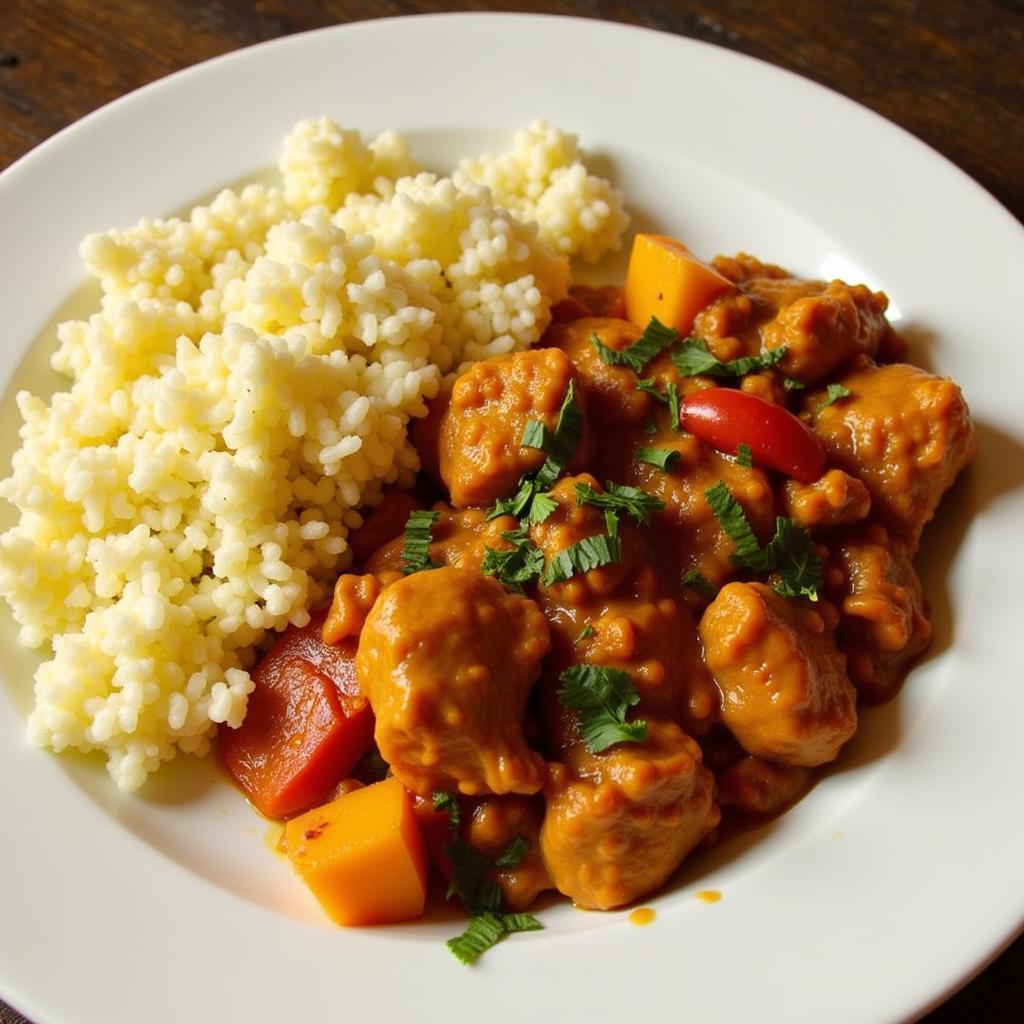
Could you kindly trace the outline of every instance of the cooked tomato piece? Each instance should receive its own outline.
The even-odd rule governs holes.
[[[359,692],[354,670],[355,644],[325,645],[320,638],[323,617],[321,613],[304,628],[290,627],[253,672],[255,687],[250,695],[246,717],[238,729],[221,729],[217,748],[223,765],[258,810],[269,817],[285,817],[322,803],[371,746],[374,720],[368,701]]]
[[[712,388],[687,395],[681,403],[680,421],[683,428],[698,438],[730,454],[736,454],[741,444],[749,446],[753,461],[803,482],[810,482],[819,478],[825,467],[825,452],[820,442],[803,422],[780,406],[754,395],[727,388]]]

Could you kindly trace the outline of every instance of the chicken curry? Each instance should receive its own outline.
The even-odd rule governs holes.
[[[351,539],[357,566],[338,580],[331,606],[285,634],[259,665],[247,719],[220,736],[221,761],[262,813],[287,819],[285,851],[333,918],[344,925],[400,920],[422,913],[431,864],[474,917],[452,950],[469,961],[504,933],[540,927],[526,910],[541,892],[554,889],[585,909],[606,910],[638,902],[661,887],[693,849],[714,841],[723,814],[754,822],[782,812],[810,787],[816,769],[835,759],[857,728],[858,705],[891,699],[931,634],[913,558],[941,497],[973,454],[975,433],[956,384],[906,363],[904,343],[886,319],[886,296],[862,286],[802,280],[744,254],[702,263],[669,238],[638,236],[625,288],[573,288],[536,349],[477,363],[413,427],[424,479],[414,492],[390,492]]]

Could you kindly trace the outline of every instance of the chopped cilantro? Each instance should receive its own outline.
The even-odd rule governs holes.
[[[678,450],[661,447],[647,447],[641,446],[636,451],[636,461],[652,465],[663,470],[670,470],[681,460],[681,454]]]
[[[787,350],[785,346],[754,356],[748,356],[728,361],[721,361],[710,352],[706,341],[699,338],[688,338],[679,349],[672,354],[672,361],[679,373],[684,376],[707,375],[721,378],[738,377],[773,366],[786,356]]]
[[[639,742],[647,739],[648,729],[645,721],[627,722],[626,715],[629,709],[639,703],[640,698],[628,673],[620,669],[585,664],[572,666],[560,674],[558,696],[562,705],[580,711],[580,728],[587,749],[592,753],[598,753],[619,742]]]
[[[683,573],[680,581],[682,586],[691,588],[701,596],[711,600],[715,598],[717,591],[711,582],[698,571],[691,569]]]
[[[613,350],[602,344],[596,334],[592,334],[591,341],[601,360],[608,365],[622,365],[628,367],[638,374],[642,373],[647,364],[664,350],[677,342],[680,336],[677,331],[660,323],[656,317],[652,317],[640,337],[631,346],[619,351]]]
[[[435,811],[448,813],[450,822],[453,829],[457,829],[460,824],[460,810],[457,798],[452,793],[437,790],[432,792],[432,804]]]
[[[402,553],[402,572],[408,575],[422,570],[440,567],[438,563],[431,561],[429,554],[432,528],[440,516],[440,511],[414,510],[409,516],[406,523]]]
[[[680,400],[677,387],[674,382],[669,382],[664,393],[658,388],[653,378],[643,378],[637,380],[635,384],[636,388],[659,402],[668,406],[670,419],[674,430],[680,431]]]
[[[804,390],[806,386],[804,383],[796,379],[789,377],[783,377],[783,387],[788,391]]]
[[[837,383],[831,383],[827,385],[827,394],[825,399],[818,407],[819,410],[823,409],[844,398],[849,397],[852,393],[848,388],[841,384]]]
[[[544,568],[544,555],[528,537],[524,527],[518,529],[504,532],[500,535],[514,546],[511,551],[502,551],[487,547],[482,566],[483,574],[493,576],[501,583],[513,591],[522,592],[523,585],[531,582],[539,576]],[[536,498],[530,514],[536,507]]]
[[[766,557],[774,570],[780,578],[773,588],[783,597],[806,597],[813,601],[817,601],[823,582],[823,570],[821,560],[814,550],[813,541],[809,534],[790,519],[777,516],[774,536],[765,549]]]
[[[541,582],[546,586],[569,579],[578,574],[587,572],[605,565],[620,561],[622,556],[617,520],[613,512],[606,510],[607,535],[595,535],[584,538],[561,551],[549,562]]]
[[[539,930],[543,927],[533,915],[525,913],[509,914],[498,914],[491,912],[485,912],[471,918],[466,930],[460,935],[447,941],[447,946],[463,964],[472,964],[482,953],[491,948],[505,935],[520,932]]]
[[[519,867],[530,846],[530,840],[521,835],[517,835],[493,863],[493,867],[505,870],[514,870]]]
[[[747,444],[741,442],[738,446],[735,458],[738,465],[747,468],[751,468],[753,464],[751,447]]]
[[[777,516],[774,537],[762,550],[753,533],[744,511],[723,482],[719,482],[704,492],[706,500],[725,531],[734,542],[735,551],[731,558],[735,564],[758,572],[778,574],[778,581],[772,586],[775,591],[786,598],[804,596],[813,601],[818,599],[823,583],[823,572],[821,560],[813,550],[813,541],[809,534],[790,519]]]
[[[662,510],[665,506],[663,502],[638,488],[627,485],[619,485],[607,480],[605,493],[596,492],[590,485],[583,483],[575,484],[576,502],[578,506],[587,506],[624,513],[643,526],[649,524],[651,513]]]
[[[520,444],[524,447],[530,447],[544,450],[562,469],[572,461],[582,435],[583,423],[582,412],[576,399],[574,384],[571,380],[562,404],[554,431],[550,431],[541,421],[535,420],[528,421],[524,430]]]
[[[742,507],[733,496],[724,482],[720,481],[704,492],[705,499],[724,530],[733,542],[736,550],[731,558],[736,564],[759,571],[768,571],[768,567],[758,541],[752,530]]]
[[[576,638],[575,643],[579,643],[584,640],[594,635],[595,631],[593,625],[589,623],[587,623]]]
[[[533,501],[530,507],[528,516],[530,523],[542,523],[555,511],[558,506],[558,501],[547,491],[535,494]]]

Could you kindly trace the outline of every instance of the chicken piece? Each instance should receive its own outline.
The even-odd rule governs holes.
[[[735,575],[736,570],[730,558],[736,548],[706,501],[704,492],[722,480],[745,512],[754,532],[763,544],[771,538],[774,526],[774,498],[767,474],[758,467],[745,467],[689,434],[670,431],[638,439],[640,444],[674,450],[681,456],[671,468],[664,470],[637,460],[634,448],[628,450],[629,460],[608,469],[617,469],[614,479],[640,488],[663,502],[666,508],[654,514],[652,522],[653,545],[667,574],[677,581],[682,573],[693,569],[716,586]]]
[[[721,814],[712,799],[713,777],[701,764],[700,748],[675,723],[648,719],[648,739],[642,743],[622,743],[599,754],[590,754],[581,743],[568,750],[565,765],[550,765],[546,795],[547,808],[540,836],[541,854],[556,888],[581,908],[606,910],[638,900],[659,888],[700,840],[717,826]]]
[[[768,351],[785,347],[786,355],[777,365],[786,376],[810,384],[827,377],[853,356],[859,354],[874,356],[892,329],[884,315],[889,302],[884,293],[872,291],[864,285],[848,285],[840,281],[832,281],[819,294],[807,295],[782,307],[776,316],[761,329],[762,346]]]
[[[513,516],[505,515],[488,520],[486,510],[480,509],[451,510],[442,508],[440,514],[431,531],[429,558],[437,564],[480,571],[488,548],[504,551],[513,547],[501,534],[515,529],[519,526]],[[402,571],[404,536],[398,536],[375,552],[365,563],[366,572],[378,575]]]
[[[492,869],[491,876],[501,889],[504,905],[509,911],[518,912],[525,910],[541,892],[554,887],[541,855],[539,838],[544,812],[543,804],[538,799],[519,795],[483,797],[474,806],[468,820],[462,824],[462,837],[492,862],[498,859],[518,837],[525,839],[530,843],[519,864],[514,867]]]
[[[600,494],[604,490],[595,478],[588,474],[561,478],[549,493],[557,506],[543,522],[530,525],[529,537],[544,555],[546,564],[550,564],[565,550],[589,538],[608,535],[608,526],[604,513],[596,507],[577,504],[576,486],[588,486]],[[619,522],[617,533],[623,556],[604,565],[542,587],[543,592],[555,599],[578,605],[593,597],[611,593],[624,579],[632,566],[642,559],[643,542],[634,526],[628,520]]]
[[[847,526],[865,519],[870,511],[871,499],[866,486],[858,479],[838,469],[829,469],[821,478],[807,485],[791,479],[786,480],[781,490],[780,503],[783,514],[789,516],[799,525],[809,530]]]
[[[812,428],[825,447],[830,462],[862,480],[872,497],[872,516],[916,550],[923,527],[932,518],[941,497],[972,457],[976,446],[974,429],[964,397],[955,383],[904,363],[879,367],[864,359],[840,380],[852,394],[825,407],[823,392],[811,392],[803,400]]]
[[[446,567],[407,575],[384,590],[372,608],[360,636],[356,660],[357,679],[376,716],[375,740],[393,773],[410,791],[425,796],[438,789],[470,795],[538,792],[544,781],[544,760],[526,745],[522,731],[525,703],[551,643],[546,619],[532,600],[508,593],[496,580],[468,570]]]
[[[846,653],[850,677],[863,698],[872,703],[885,702],[897,692],[911,663],[929,646],[933,630],[925,615],[921,584],[907,553],[891,541],[883,527],[873,524],[841,537],[831,547],[832,561],[841,572],[841,583],[830,585],[830,594],[840,607],[840,622],[837,635],[840,648]]]
[[[706,340],[711,351],[722,361],[786,346],[787,354],[777,366],[785,376],[811,384],[832,373],[853,355],[897,352],[896,336],[884,315],[888,302],[885,294],[870,291],[865,286],[794,278],[780,267],[763,263],[745,253],[734,257],[718,257],[713,263],[716,270],[734,282],[740,291],[718,298],[695,318],[693,334]]]
[[[717,799],[722,807],[728,806],[753,817],[766,818],[780,814],[804,795],[813,783],[813,772],[807,767],[780,764],[747,755],[727,767],[717,778]]]
[[[705,732],[717,710],[717,691],[702,661],[693,617],[677,587],[665,588],[647,559],[643,536],[627,517],[618,525],[622,550],[621,559],[561,582],[539,587],[538,598],[552,628],[553,654],[546,664],[541,698],[549,751],[560,758],[564,749],[575,740],[575,713],[565,710],[555,696],[559,674],[571,665],[584,662],[628,671],[641,698],[641,710],[683,723],[688,730]],[[585,474],[560,480],[551,493],[558,505],[545,521],[530,527],[530,535],[549,563],[570,546],[607,530],[603,514],[596,507],[576,505],[576,485],[586,484],[599,493],[604,491],[593,477]]]
[[[484,506],[513,493],[521,475],[539,469],[547,457],[540,449],[520,446],[526,422],[537,419],[554,432],[564,399],[573,380],[572,364],[562,351],[546,347],[481,361],[456,379],[448,408],[443,415],[440,433],[440,473],[455,507]],[[589,437],[584,415],[582,439],[574,462],[584,462],[588,453]],[[577,393],[577,401],[582,408],[584,399]]]
[[[723,588],[701,618],[699,629],[705,652],[705,660],[722,694],[721,720],[748,753],[790,765],[813,766],[832,761],[857,728],[856,692],[846,673],[844,660],[820,611],[805,601],[783,598],[761,583],[732,583]]]
[[[599,356],[595,341],[614,352],[620,352],[636,343],[644,331],[629,321],[602,317],[589,317],[566,323],[554,324],[545,335],[544,343],[563,350],[572,363],[595,428],[603,435],[597,446],[599,451],[608,445],[620,445],[620,427],[630,425],[641,427],[646,419],[668,420],[667,406],[636,386],[639,374],[627,366],[607,364]],[[668,352],[662,352],[645,367],[642,376],[652,378],[664,394],[669,383],[673,383],[681,396],[712,384],[704,377],[681,377],[672,363]]]

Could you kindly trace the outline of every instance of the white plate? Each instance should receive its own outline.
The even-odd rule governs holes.
[[[178,209],[273,162],[281,137],[299,117],[328,113],[369,133],[389,126],[409,133],[421,158],[440,164],[503,140],[538,114],[578,132],[625,188],[636,222],[684,237],[703,254],[743,248],[806,273],[848,275],[886,288],[921,357],[961,382],[978,419],[981,452],[926,539],[924,573],[938,632],[935,648],[894,704],[864,716],[863,730],[834,772],[778,823],[689,865],[671,891],[655,899],[656,923],[637,929],[621,914],[582,914],[560,905],[543,911],[546,932],[510,939],[470,970],[457,964],[442,945],[455,921],[351,932],[326,926],[285,866],[263,848],[262,827],[231,790],[184,763],[142,798],[118,798],[97,767],[28,750],[22,735],[33,661],[15,648],[9,619],[1,636],[6,686],[0,689],[0,992],[42,1024],[395,1019],[402,1013],[439,1021],[607,1020],[632,1016],[692,1020],[883,1021],[918,1013],[985,963],[1018,929],[1024,908],[1024,777],[1016,757],[1024,708],[1018,641],[1024,421],[1016,363],[1024,234],[1002,208],[962,174],[913,138],[837,95],[753,60],[680,38],[602,23],[533,17],[456,15],[365,23],[281,40],[202,65],[122,99],[57,136],[0,177],[2,373],[13,380],[0,410],[0,434],[9,452],[14,442],[13,386],[46,386],[47,323],[84,281],[75,246],[85,233]],[[693,898],[701,887],[723,892],[714,906]]]

